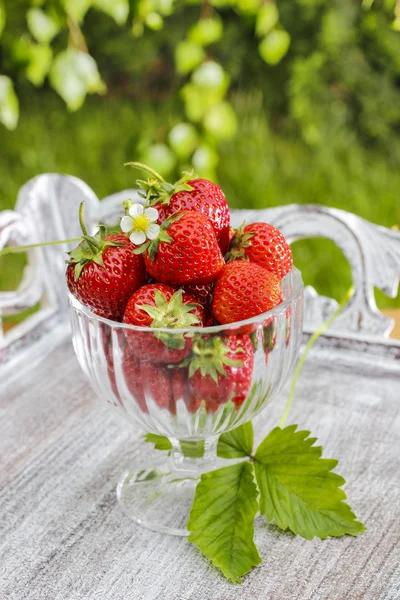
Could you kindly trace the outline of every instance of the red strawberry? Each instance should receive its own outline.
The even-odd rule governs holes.
[[[204,400],[210,411],[214,411],[217,406],[232,400],[238,408],[248,395],[251,385],[254,360],[253,353],[253,346],[248,335],[242,336],[230,336],[225,338],[217,337],[203,338],[195,341],[193,345],[193,357],[189,363],[189,380],[191,389],[195,397],[199,400]]]
[[[141,327],[154,327],[154,333],[149,331],[139,332],[131,331],[127,332],[127,339],[132,351],[152,362],[161,363],[174,363],[181,362],[190,351],[192,342],[190,337],[185,338],[183,334],[171,334],[167,332],[156,332],[158,328],[180,329],[203,326],[205,318],[204,310],[193,297],[181,290],[177,290],[164,284],[157,283],[143,286],[132,295],[126,307],[123,319],[124,323]]]
[[[212,307],[213,317],[221,324],[232,323],[250,318],[268,311],[278,305],[282,301],[280,283],[276,275],[253,263],[242,261],[235,261],[226,265],[215,285]]]
[[[152,169],[140,163],[128,163],[134,167],[139,168],[149,173],[152,177],[147,181],[138,181],[146,196],[147,204],[160,210],[162,207],[166,207],[166,216],[185,210],[192,210],[202,214],[212,223],[221,250],[225,255],[229,246],[229,231],[230,217],[229,208],[224,193],[219,186],[206,179],[191,179],[192,175],[185,173],[182,178],[173,185],[167,182],[157,173]],[[159,224],[162,222],[162,214],[160,214]]]
[[[194,398],[189,386],[188,379],[188,369],[184,367],[177,367],[170,369],[170,373],[172,390],[172,396],[175,403],[181,400],[183,400],[189,412],[195,413],[201,404]]]
[[[98,232],[95,236],[89,236],[83,221],[81,208],[80,217],[84,240],[70,254],[70,260],[66,272],[67,284],[71,293],[84,304],[90,307],[98,315],[113,320],[120,321],[129,298],[145,281],[145,269],[143,257],[134,253],[135,247],[124,234],[105,234],[105,227],[101,225]]]
[[[205,284],[201,284],[185,285],[183,289],[188,293],[195,298],[198,303],[200,304],[207,310],[211,307],[213,283],[207,283]]]
[[[158,281],[172,285],[204,284],[214,282],[224,266],[224,260],[218,245],[212,225],[205,217],[193,211],[184,211],[169,218],[162,224],[159,236],[155,240],[146,242],[134,252],[145,252],[145,262],[148,273]]]
[[[123,357],[122,368],[125,384],[142,412],[148,413],[152,400],[160,408],[169,410],[173,414],[177,413],[173,399],[168,369],[160,365],[151,364],[145,360],[141,360],[125,349]]]
[[[231,242],[231,249],[226,258],[227,262],[238,259],[248,260],[257,264],[274,273],[280,280],[292,269],[293,263],[292,253],[290,247],[282,233],[270,224],[258,222],[245,226],[245,222],[240,226]]]

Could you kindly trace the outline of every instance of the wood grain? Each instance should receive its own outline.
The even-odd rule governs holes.
[[[325,447],[325,455],[340,459],[339,471],[346,479],[349,502],[369,530],[358,538],[307,541],[282,532],[258,519],[256,526],[256,541],[264,562],[238,586],[227,583],[185,539],[150,532],[135,525],[120,511],[115,498],[115,487],[122,470],[154,452],[140,440],[141,432],[115,416],[109,408],[97,402],[76,361],[70,343],[64,343],[39,365],[0,384],[0,564],[0,600],[297,600],[395,600],[400,598],[399,496],[400,388],[399,357],[378,360],[372,353],[357,351],[358,362],[347,352],[321,347],[311,353],[301,377],[290,421],[311,430]],[[283,409],[285,394],[256,418],[256,433],[258,440],[276,423]]]

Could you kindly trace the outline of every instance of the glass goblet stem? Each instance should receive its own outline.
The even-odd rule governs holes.
[[[203,473],[215,469],[218,465],[216,449],[219,435],[196,441],[190,440],[179,440],[175,438],[170,438],[172,449],[170,456],[170,460],[172,468],[178,471],[193,472],[193,476],[199,476]]]

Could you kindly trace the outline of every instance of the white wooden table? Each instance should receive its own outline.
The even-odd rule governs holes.
[[[300,379],[289,421],[311,430],[325,447],[325,455],[340,459],[338,471],[346,478],[349,502],[368,529],[361,537],[307,541],[279,531],[258,518],[255,537],[263,562],[239,587],[226,582],[187,540],[143,530],[126,518],[116,503],[115,486],[122,471],[136,458],[154,452],[140,440],[142,434],[98,402],[78,365],[69,337],[63,277],[63,248],[56,247],[32,252],[26,278],[16,294],[0,294],[0,310],[5,314],[18,311],[42,298],[42,310],[28,321],[4,335],[0,349],[0,600],[239,600],[400,600],[400,341],[386,338],[391,323],[376,310],[371,293],[374,285],[394,295],[400,270],[400,234],[379,228],[341,211],[293,206],[244,215],[249,220],[267,219],[278,225],[291,240],[320,234],[333,238],[350,258],[356,289],[352,302],[310,354]],[[92,191],[76,179],[46,174],[28,183],[21,191],[15,212],[0,213],[0,245],[77,236],[75,213],[83,195],[92,219],[111,220],[121,196],[111,197],[100,204]],[[307,291],[305,336],[334,310],[335,302]],[[287,390],[255,420],[256,435],[260,440],[280,418]],[[381,256],[370,250],[378,239]],[[236,223],[243,215],[233,214]]]

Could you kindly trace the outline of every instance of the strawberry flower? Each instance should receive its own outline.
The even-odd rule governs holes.
[[[158,219],[158,210],[152,207],[144,209],[143,204],[135,203],[128,209],[128,215],[122,217],[120,225],[121,229],[124,233],[129,234],[129,238],[132,243],[136,245],[142,244],[147,240],[145,239],[154,240],[159,235],[160,227],[156,222]]]

